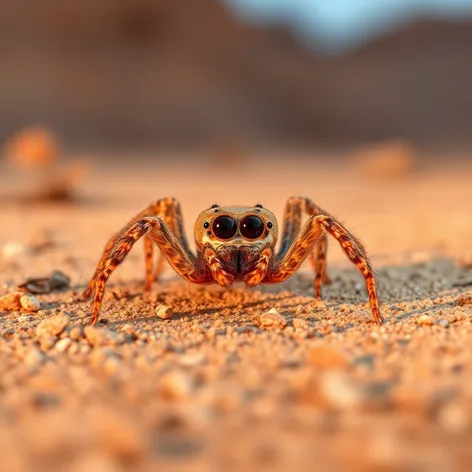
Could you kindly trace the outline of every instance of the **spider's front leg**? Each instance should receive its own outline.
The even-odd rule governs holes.
[[[111,274],[124,259],[136,241],[143,237],[148,237],[157,244],[164,256],[177,273],[187,281],[195,283],[206,283],[212,280],[208,271],[198,266],[194,258],[190,257],[189,253],[161,219],[156,217],[145,217],[128,226],[116,239],[114,245],[103,257],[95,274],[93,286],[94,296],[90,324],[95,325],[98,320],[106,283]]]
[[[360,270],[365,280],[374,320],[379,324],[384,320],[380,312],[375,279],[368,257],[363,246],[351,233],[332,217],[328,215],[318,215],[310,218],[298,236],[291,245],[282,258],[278,258],[269,270],[266,277],[263,281],[265,283],[278,283],[284,281],[296,272],[303,262],[310,254],[317,241],[322,237],[325,231],[335,238],[339,243],[346,254],[350,259]]]
[[[145,217],[156,216],[162,218],[166,224],[181,243],[185,250],[191,255],[188,243],[185,236],[183,225],[183,219],[180,204],[175,198],[170,197],[157,200],[153,202],[140,212],[124,227],[119,231],[113,235],[107,243],[95,272],[90,281],[86,289],[81,296],[80,300],[84,301],[91,297],[95,288],[95,282],[99,273],[102,269],[104,263],[120,236],[133,224]],[[144,240],[145,268],[145,286],[146,290],[150,290],[153,281],[157,280],[163,268],[164,259],[160,253],[155,271],[153,272],[153,257],[154,252],[153,247],[154,243],[147,236]]]

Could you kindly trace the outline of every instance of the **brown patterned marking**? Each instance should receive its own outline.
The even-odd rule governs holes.
[[[208,220],[208,211],[201,212],[195,224],[195,237],[198,253],[194,257],[184,236],[182,216],[178,202],[173,199],[158,200],[139,214],[108,242],[92,280],[84,293],[85,298],[95,293],[92,311],[91,324],[97,323],[107,279],[124,259],[139,238],[144,237],[146,270],[146,288],[150,287],[154,278],[160,273],[164,257],[178,274],[189,282],[201,284],[216,282],[225,287],[230,287],[235,279],[242,280],[249,286],[265,283],[279,283],[292,275],[309,256],[315,271],[315,295],[320,298],[322,283],[329,283],[326,271],[327,234],[331,234],[339,243],[352,262],[359,268],[365,279],[374,318],[379,324],[382,320],[377,299],[375,281],[365,250],[360,242],[342,225],[308,199],[294,196],[286,205],[284,231],[281,249],[275,259],[273,252],[277,239],[277,223],[273,214],[267,210],[258,208],[271,223],[271,237],[266,246],[237,244],[229,241],[225,244],[205,246],[204,222]],[[229,207],[225,209],[241,217],[254,209],[248,207]],[[159,247],[161,257],[153,274],[153,243]],[[303,212],[309,214],[310,218],[300,231]]]
[[[275,260],[272,266],[269,270],[266,277],[263,281],[265,283],[278,283],[287,279],[295,273],[300,267],[304,261],[311,253],[315,244],[323,234],[323,228],[317,224],[313,216],[306,223],[283,257]]]
[[[257,261],[255,269],[245,274],[243,281],[244,281],[246,285],[251,287],[260,284],[265,277],[269,268],[273,256],[273,252],[272,247],[268,246],[262,250]]]
[[[213,278],[219,285],[227,288],[231,287],[234,281],[234,276],[225,270],[215,250],[210,246],[206,246],[203,252],[203,256],[211,272]]]
[[[326,267],[327,263],[326,262],[327,251],[328,247],[326,234],[323,234],[315,245],[314,251],[310,254],[310,261],[314,271],[315,275],[315,281],[314,285],[315,289],[315,298],[320,299],[322,298],[322,284],[327,284],[328,285],[332,283],[327,274]]]
[[[328,214],[313,202],[305,197],[290,197],[287,201],[284,213],[284,227],[281,246],[276,258],[282,259],[297,237],[301,229],[302,219],[303,213],[309,216],[314,216]],[[322,289],[322,284],[330,284],[331,282],[327,274],[326,261],[328,241],[324,233],[316,243],[310,256],[310,259],[315,275],[314,289],[316,298],[321,299]]]
[[[159,250],[159,253],[158,258],[153,276],[153,281],[159,281],[161,275],[164,270],[165,264],[165,258]]]
[[[132,225],[141,219],[147,216],[156,216],[161,217],[176,237],[180,240],[182,245],[193,260],[194,257],[190,250],[184,231],[183,224],[183,219],[180,204],[176,199],[171,197],[157,200],[153,202],[138,214],[121,229],[112,236],[106,245],[96,269],[86,289],[80,298],[82,300],[86,300],[90,298],[94,291],[98,274],[102,271],[104,262],[120,236]],[[145,249],[146,287],[147,291],[151,286],[153,281],[157,280],[163,266],[162,256],[160,259],[153,276],[152,274],[153,256],[148,255],[153,251],[149,247],[147,240],[144,241]],[[148,274],[150,269],[151,275]]]
[[[142,237],[148,237],[159,246],[159,248],[176,272],[186,280],[195,283],[206,283],[212,280],[207,271],[201,270],[189,256],[186,250],[181,243],[160,218],[154,217],[145,217],[132,224],[115,240],[115,244],[108,252],[95,279],[94,288],[95,294],[92,309],[92,316],[90,322],[93,325],[97,323],[106,283],[111,274],[124,259],[129,252],[136,241]]]
[[[359,268],[365,280],[366,285],[374,319],[379,324],[384,320],[380,312],[375,279],[370,263],[363,245],[343,226],[328,214],[324,214],[311,217],[288,249],[278,253],[284,255],[275,261],[263,282],[268,283],[278,283],[290,277],[300,266],[317,244],[317,251],[315,263],[317,272],[317,277],[315,281],[315,296],[321,296],[321,277],[327,277],[325,271],[326,247],[323,239],[325,231],[332,235],[340,244],[343,250],[354,264]],[[302,199],[305,203],[307,211],[315,212],[322,211],[307,199]]]
[[[358,268],[362,274],[365,280],[371,307],[374,319],[379,324],[385,321],[380,312],[375,277],[369,260],[363,245],[343,226],[331,216],[319,216],[315,218],[326,230],[330,234],[337,239],[344,251],[350,259]]]
[[[145,237],[144,240],[145,264],[145,290],[150,291],[152,284],[154,280],[153,267],[153,242],[147,237]]]

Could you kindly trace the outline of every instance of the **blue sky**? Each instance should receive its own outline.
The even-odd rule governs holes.
[[[282,21],[294,26],[309,41],[316,37],[326,47],[336,50],[348,48],[354,46],[366,38],[386,28],[394,26],[406,19],[427,15],[437,15],[446,17],[461,18],[465,16],[472,17],[472,0],[223,0],[232,6],[241,16],[258,21]]]

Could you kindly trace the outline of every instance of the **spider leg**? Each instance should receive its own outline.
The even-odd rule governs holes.
[[[94,297],[90,324],[95,325],[98,320],[106,283],[111,274],[124,259],[136,241],[143,237],[147,237],[157,244],[162,253],[176,272],[186,280],[195,283],[205,283],[211,281],[211,275],[205,270],[200,268],[198,264],[191,258],[187,250],[166,225],[163,220],[157,217],[144,217],[130,225],[116,238],[114,246],[108,252],[95,279],[94,288]]]
[[[160,276],[163,271],[164,267],[165,259],[160,251],[159,252],[157,262],[154,270],[153,256],[154,254],[154,244],[150,238],[144,238],[145,264],[145,290],[150,292],[153,282],[158,281]]]
[[[154,248],[152,240],[148,237],[145,237],[144,240],[145,265],[145,290],[150,291],[152,284],[154,280],[153,267],[153,262]]]
[[[300,231],[302,224],[303,213],[309,216],[314,216],[326,214],[326,212],[308,199],[303,197],[292,197],[287,200],[284,212],[284,224],[283,228],[282,241],[277,257],[280,259],[285,255]],[[324,233],[315,244],[309,258],[315,275],[314,287],[316,299],[321,299],[322,289],[322,285],[331,283],[327,273],[326,264],[328,243],[326,234]]]
[[[162,255],[162,253],[160,253],[158,257],[157,263],[154,272],[153,277],[153,281],[158,281],[160,278],[160,276],[164,270],[165,266],[165,259]]]
[[[133,224],[142,218],[148,216],[158,216],[162,218],[173,233],[180,241],[182,245],[193,259],[184,231],[182,214],[179,202],[174,198],[164,198],[153,202],[147,207],[136,215],[128,224],[112,236],[106,245],[99,263],[86,289],[81,296],[79,300],[86,300],[90,298],[93,293],[96,279],[105,261],[121,234]],[[144,241],[144,246],[146,274],[146,290],[150,289],[153,281],[156,280],[163,266],[162,255],[158,262],[155,275],[152,275],[153,267],[153,251],[152,244],[148,237]]]
[[[282,258],[276,259],[275,263],[269,270],[266,277],[263,281],[265,283],[278,283],[290,277],[300,267],[302,263],[310,254],[317,241],[319,240],[325,231],[335,238],[351,261],[356,265],[364,277],[373,314],[375,321],[379,324],[384,320],[380,312],[375,279],[368,257],[362,244],[343,226],[332,217],[326,214],[324,215],[312,216],[305,225],[297,237]]]
[[[331,285],[331,281],[327,274],[326,267],[326,260],[328,245],[326,234],[323,235],[317,243],[316,241],[314,251],[310,255],[310,261],[314,271],[315,275],[315,280],[314,284],[315,296],[318,300],[322,298],[321,294],[322,284]]]

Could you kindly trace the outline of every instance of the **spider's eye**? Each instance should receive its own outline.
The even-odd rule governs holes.
[[[213,234],[220,239],[230,239],[236,234],[237,228],[236,222],[232,218],[228,216],[220,216],[214,220],[213,225]]]
[[[249,215],[242,220],[240,224],[240,231],[242,235],[246,238],[251,239],[255,239],[261,236],[264,230],[264,224],[262,220],[258,217],[254,215]]]

